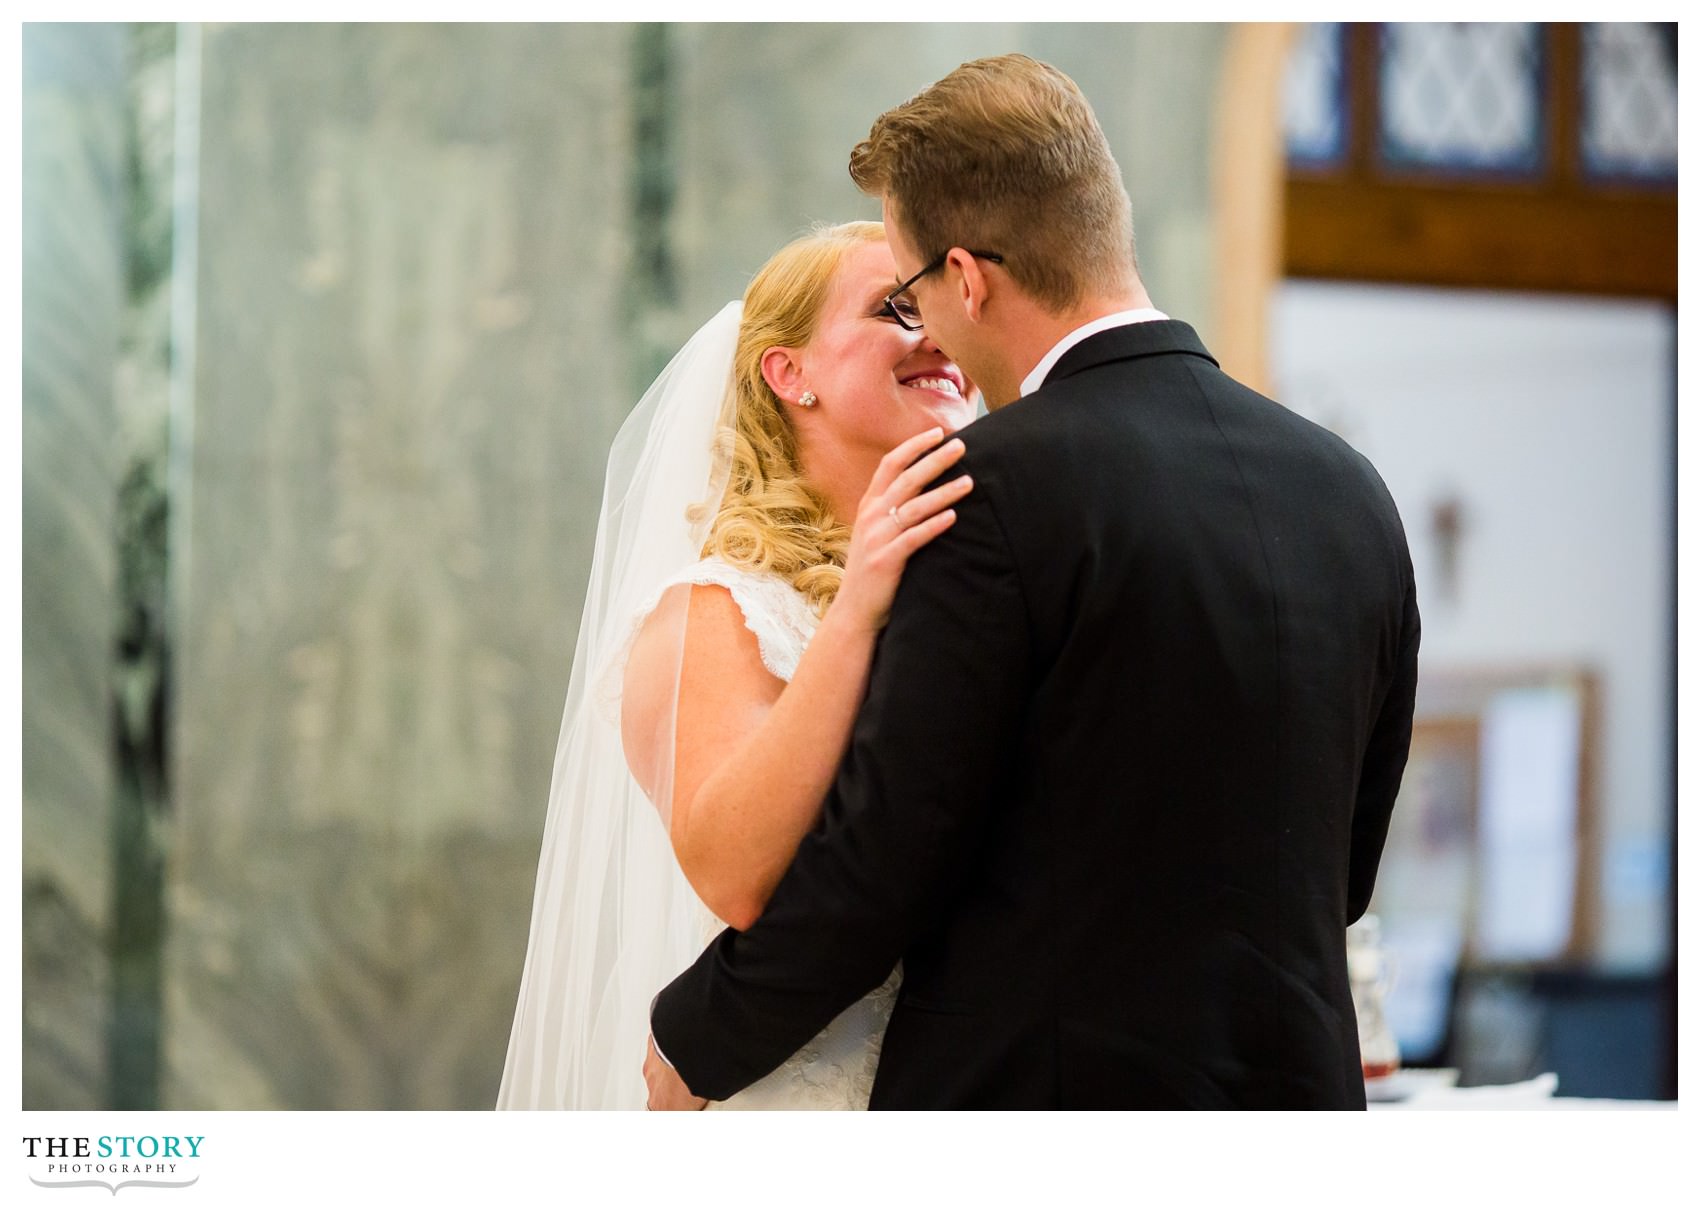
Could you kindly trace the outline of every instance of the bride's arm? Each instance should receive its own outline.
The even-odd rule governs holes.
[[[710,909],[734,928],[744,929],[757,918],[814,821],[848,743],[857,708],[864,696],[877,631],[845,622],[848,616],[829,609],[787,685],[763,667],[754,635],[744,625],[739,608],[725,588],[697,586],[692,590],[686,644],[680,680],[671,838],[682,870]]]
[[[812,638],[789,684],[771,674],[761,662],[758,643],[728,590],[715,586],[691,586],[679,683],[669,832],[682,870],[711,911],[735,928],[745,929],[758,917],[816,817],[848,742],[866,686],[874,645],[907,556],[949,526],[955,513],[947,508],[971,487],[961,478],[916,498],[915,493],[961,456],[960,443],[951,443],[902,471],[916,452],[900,446],[883,464],[861,506],[843,587]],[[670,701],[673,662],[640,639],[627,670],[623,715],[629,756],[640,782],[654,791],[657,755],[632,738],[664,736],[654,725]],[[887,510],[900,504],[907,527],[892,524]]]

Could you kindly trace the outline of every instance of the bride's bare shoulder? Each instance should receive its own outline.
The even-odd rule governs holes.
[[[763,665],[759,645],[731,591],[720,584],[681,584],[669,587],[637,633],[625,670],[621,703],[622,739],[628,763],[641,786],[653,796],[657,779],[669,755],[675,702],[678,706],[678,740],[687,742],[706,726],[749,726],[748,713],[767,710],[785,685]]]

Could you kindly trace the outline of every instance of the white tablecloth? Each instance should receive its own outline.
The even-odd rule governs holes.
[[[1369,1110],[1496,1110],[1517,1109],[1586,1110],[1615,1109],[1675,1109],[1678,1103],[1666,1101],[1558,1097],[1559,1079],[1554,1073],[1546,1073],[1523,1082],[1497,1086],[1457,1087],[1451,1083],[1457,1074],[1447,1071],[1411,1070],[1383,1080],[1386,1084],[1380,1092],[1386,1098],[1380,1101],[1372,1094]]]

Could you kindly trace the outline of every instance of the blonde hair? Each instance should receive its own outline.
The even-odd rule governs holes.
[[[731,425],[722,427],[717,438],[721,457],[730,460],[730,477],[702,554],[783,578],[802,594],[817,614],[824,614],[840,587],[851,535],[850,526],[835,517],[826,499],[808,482],[802,467],[797,439],[786,409],[761,374],[762,357],[773,347],[805,347],[814,335],[833,280],[846,254],[862,244],[884,240],[884,227],[878,222],[855,222],[820,227],[784,247],[759,271],[746,289],[730,389]]]
[[[849,175],[864,193],[887,196],[919,255],[926,260],[953,247],[985,249],[1002,255],[1004,269],[1037,300],[1059,313],[1077,304],[1090,291],[1113,293],[1126,288],[1135,263],[1131,205],[1115,161],[1093,111],[1076,84],[1057,68],[1018,53],[967,62],[910,100],[881,115],[850,156]]]

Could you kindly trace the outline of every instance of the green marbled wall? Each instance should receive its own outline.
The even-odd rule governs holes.
[[[105,1053],[110,977],[106,948],[111,884],[110,827],[115,782],[110,759],[109,668],[115,614],[117,419],[114,391],[125,297],[122,243],[126,41],[123,26],[27,24],[23,27],[22,294],[22,773],[23,777],[22,1106],[41,1109],[100,1108],[107,1098]]]

